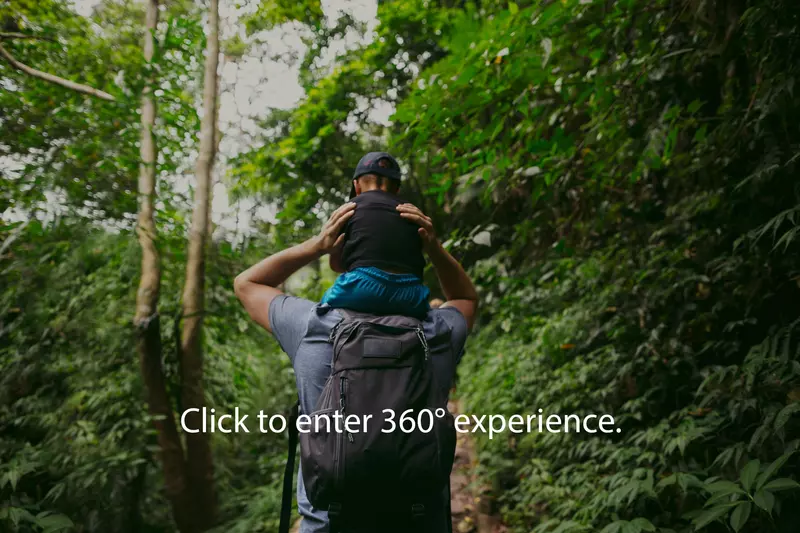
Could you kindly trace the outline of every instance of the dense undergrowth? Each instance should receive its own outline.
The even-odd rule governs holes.
[[[612,414],[621,432],[608,435],[575,433],[479,436],[480,477],[493,488],[493,506],[514,532],[795,532],[800,521],[800,449],[800,282],[798,230],[800,134],[796,81],[800,75],[800,12],[793,0],[451,1],[410,0],[380,3],[375,40],[343,52],[330,70],[316,61],[334,39],[350,31],[351,18],[321,29],[319,3],[277,4],[270,16],[291,16],[312,27],[299,74],[307,96],[295,109],[272,113],[254,147],[232,160],[228,181],[234,194],[278,207],[278,220],[260,236],[259,256],[220,240],[210,248],[206,342],[208,403],[282,412],[292,403],[293,379],[275,343],[244,317],[229,288],[234,275],[262,255],[309,236],[345,197],[353,165],[367,149],[389,149],[405,167],[404,194],[434,219],[440,237],[473,274],[481,296],[481,316],[459,373],[458,392],[470,414]],[[83,102],[2,70],[24,99],[4,93],[11,114],[38,127],[58,118],[60,151],[49,161],[50,136],[15,134],[21,120],[0,123],[19,142],[1,145],[9,153],[31,161],[20,180],[3,181],[2,208],[39,199],[47,187],[61,187],[80,213],[54,225],[4,226],[0,312],[0,504],[0,526],[27,533],[73,522],[80,531],[172,531],[135,362],[131,326],[139,259],[131,233],[107,235],[82,219],[86,192],[107,216],[130,215],[133,189],[96,161],[97,153],[121,153],[113,166],[130,181],[139,162],[130,154],[134,127],[119,136],[103,136],[111,107],[91,119]],[[275,531],[285,440],[252,434],[214,439],[215,467],[223,508],[219,531]],[[165,185],[162,309],[165,362],[172,383],[176,370],[174,324],[186,252],[178,230],[186,217]],[[165,84],[197,70],[181,60],[200,51],[196,15],[175,15],[169,24]],[[166,91],[160,103],[166,111],[159,138],[169,147],[161,172],[176,173],[177,137],[194,135],[189,94]],[[19,58],[42,65],[49,56],[27,41],[12,48]],[[371,103],[397,109],[388,128],[369,119]],[[314,269],[302,293],[316,299],[329,281]],[[98,67],[77,61],[69,75],[99,81]],[[127,19],[109,7],[105,17],[124,27]],[[100,193],[76,186],[76,172]],[[48,98],[63,106],[52,118]],[[137,11],[123,2],[131,21]]]
[[[653,230],[651,242],[636,246],[612,246],[585,256],[546,261],[525,270],[526,278],[507,278],[490,261],[480,267],[484,287],[493,286],[490,308],[497,317],[474,338],[460,374],[459,391],[469,412],[500,414],[572,414],[613,414],[621,434],[558,433],[503,434],[490,440],[481,434],[481,467],[497,498],[497,507],[514,531],[598,531],[613,523],[607,531],[658,530],[692,531],[719,517],[746,531],[793,531],[798,521],[797,502],[797,484],[784,479],[793,476],[798,465],[798,420],[800,385],[800,323],[789,296],[797,289],[788,268],[781,277],[767,271],[768,253],[740,255],[718,250],[703,261],[696,249],[714,246],[714,235],[695,229],[694,236],[679,245],[666,247],[664,229],[681,220],[670,220]],[[733,494],[742,507],[728,505]]]
[[[364,139],[329,126],[353,117],[364,120],[356,96],[395,103],[389,148],[407,164],[406,194],[432,216],[448,246],[472,269],[482,296],[481,324],[461,370],[459,391],[469,409],[485,414],[554,413],[613,413],[622,432],[611,436],[578,434],[508,436],[480,442],[483,476],[493,487],[500,513],[515,531],[592,531],[636,533],[640,531],[792,531],[798,522],[798,396],[800,392],[797,219],[800,190],[795,179],[800,145],[796,91],[800,45],[800,17],[793,3],[778,0],[630,1],[622,2],[405,2],[386,7],[376,42],[351,54],[343,65],[314,87],[307,100],[283,122],[284,132],[242,158],[235,175],[251,194],[276,193],[290,223],[313,205],[335,205],[344,199],[336,191],[346,173],[337,162]],[[316,184],[299,184],[296,173],[321,177]],[[409,80],[409,62],[422,68]]]
[[[163,483],[156,459],[157,445],[145,405],[130,322],[139,263],[138,248],[129,234],[112,235],[65,222],[46,228],[35,222],[5,234],[16,235],[13,252],[2,261],[4,283],[0,310],[3,343],[0,347],[0,428],[0,496],[4,504],[0,518],[3,530],[20,531],[105,531],[171,531],[169,508],[163,505]],[[260,411],[283,414],[292,403],[293,382],[286,358],[264,332],[255,329],[234,300],[231,279],[244,267],[225,243],[212,247],[210,266],[209,316],[206,320],[206,341],[210,354],[207,364],[207,405],[226,412],[237,406],[252,419]],[[257,433],[217,435],[214,441],[216,475],[224,504],[220,531],[270,531],[276,528],[286,436]],[[174,327],[179,293],[180,268],[166,268],[164,281],[165,351],[164,363],[171,390],[179,409]],[[164,236],[172,266],[180,267],[180,239]]]
[[[552,36],[553,85],[536,80],[540,62],[513,71],[533,85],[531,110],[543,117],[525,130],[526,118],[500,132],[526,132],[512,142],[528,142],[528,151],[512,152],[531,161],[533,181],[493,167],[486,185],[512,188],[495,194],[493,201],[527,214],[527,221],[497,222],[491,232],[508,246],[476,262],[475,271],[482,291],[485,321],[461,370],[460,392],[469,409],[483,413],[613,413],[621,434],[534,434],[481,440],[482,469],[495,492],[499,511],[514,531],[601,531],[605,533],[649,531],[793,531],[798,523],[796,470],[799,464],[800,358],[796,227],[798,130],[792,56],[798,45],[798,17],[782,2],[634,3],[649,22],[628,16],[610,25],[620,4],[569,9],[552,4],[539,14],[539,20],[550,15],[555,26],[509,34],[532,43]],[[455,118],[468,96],[463,95],[449,104],[426,110]],[[552,187],[539,193],[540,178]],[[448,190],[446,172],[439,178]]]

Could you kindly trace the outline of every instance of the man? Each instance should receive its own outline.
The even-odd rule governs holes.
[[[268,257],[239,275],[234,282],[235,292],[252,319],[272,333],[291,360],[295,374],[302,413],[312,413],[331,370],[332,346],[328,341],[331,328],[342,318],[338,310],[326,305],[283,294],[278,288],[289,276],[312,261],[332,252],[343,240],[342,228],[357,207],[354,203],[347,203],[336,210],[317,235],[300,244]],[[442,246],[435,235],[431,220],[412,204],[401,204],[396,207],[403,217],[417,224],[424,249],[438,276],[446,301],[440,308],[431,310],[423,322],[423,328],[429,347],[438,384],[443,395],[447,395],[461,357],[468,332],[472,327],[477,312],[477,296],[474,286],[462,267]],[[298,473],[298,509],[303,518],[300,533],[328,533],[327,513],[312,506],[305,495],[302,473]],[[435,530],[443,533],[449,530],[445,503],[435,519],[439,525]]]

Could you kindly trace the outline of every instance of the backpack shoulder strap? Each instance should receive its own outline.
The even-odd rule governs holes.
[[[342,308],[337,308],[337,311],[342,315],[343,319],[351,320],[355,320],[374,317],[375,315],[368,314],[354,311]]]
[[[279,533],[289,533],[290,526],[292,499],[293,479],[298,438],[297,421],[299,414],[299,401],[293,406],[288,424],[289,439],[288,448],[288,457],[284,474],[280,518]]]
[[[373,314],[353,311],[348,309],[340,308],[335,308],[341,315],[343,320],[356,321],[371,321],[384,323],[401,322],[408,324],[421,325],[423,321],[419,318],[410,316],[398,315],[387,315]]]

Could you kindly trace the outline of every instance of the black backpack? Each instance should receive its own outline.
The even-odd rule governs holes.
[[[332,330],[329,339],[333,346],[332,372],[325,385],[315,409],[300,427],[301,466],[307,497],[314,507],[328,511],[332,532],[431,531],[432,516],[446,517],[449,531],[449,478],[454,459],[456,438],[453,416],[447,411],[447,400],[436,383],[427,342],[419,319],[401,316],[375,316],[340,310],[344,317]],[[284,480],[280,532],[288,533],[297,431],[295,406],[290,424],[289,455]],[[336,414],[341,415],[337,432]],[[347,432],[347,416],[352,421]]]

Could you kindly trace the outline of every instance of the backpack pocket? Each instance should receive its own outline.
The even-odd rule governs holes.
[[[310,500],[318,506],[327,505],[330,501],[335,488],[339,485],[337,477],[342,445],[340,441],[343,435],[336,431],[334,416],[339,410],[334,407],[318,410],[309,415],[309,423],[300,425],[299,439],[302,461],[302,474],[307,494]]]

